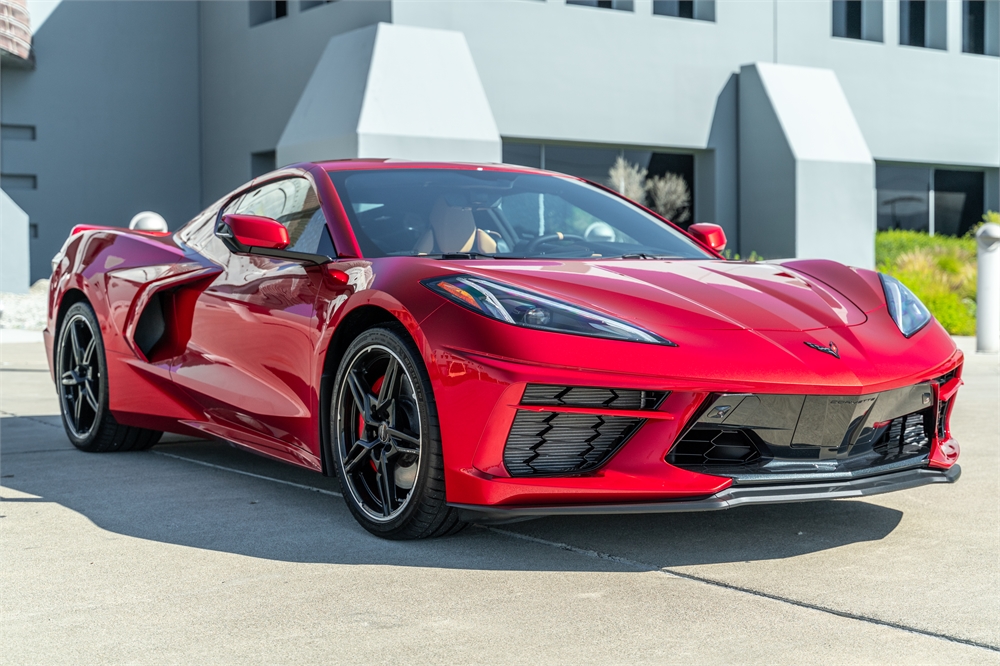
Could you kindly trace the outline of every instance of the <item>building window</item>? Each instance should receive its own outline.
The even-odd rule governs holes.
[[[883,41],[883,0],[832,0],[832,15],[833,21],[832,32],[833,36],[879,42]]]
[[[609,182],[610,172],[620,156],[630,165],[645,173],[647,186],[655,179],[673,174],[683,180],[687,195],[686,203],[671,205],[672,213],[664,215],[684,228],[695,221],[694,198],[694,158],[693,154],[667,153],[610,147],[586,147],[520,142],[504,140],[502,146],[504,163],[544,169],[569,174],[620,190],[617,185]],[[659,208],[649,192],[646,201],[639,201],[655,209]]]
[[[653,15],[659,15],[710,21],[715,21],[715,0],[653,0]]]
[[[879,231],[898,229],[930,232],[930,169],[919,167],[876,166],[877,214],[877,227]]]
[[[32,141],[36,139],[36,131],[35,126],[25,125],[19,125],[3,124],[0,128],[0,136],[4,140],[23,140]]]
[[[300,11],[303,11],[326,4],[330,4],[337,0],[301,0],[300,5]]]
[[[984,172],[947,170],[921,167],[876,165],[877,214],[877,229],[882,230],[898,229],[920,231],[932,234],[960,236],[980,220],[984,210]]]
[[[963,0],[962,4],[963,26],[963,52],[970,53],[996,56],[1000,56],[1000,0]]]
[[[248,4],[249,8],[249,24],[251,27],[288,16],[288,4],[287,0],[249,0]]]
[[[900,0],[899,14],[900,20],[900,44],[904,45],[945,50],[947,46],[947,0]]]
[[[276,152],[272,150],[268,151],[256,152],[251,154],[251,178],[256,178],[276,169]]]
[[[634,7],[634,0],[566,0],[566,5],[573,5],[593,7],[626,11],[633,11]]]
[[[24,174],[0,174],[0,186],[3,190],[28,189],[37,189],[37,176]]]
[[[934,233],[955,236],[962,236],[975,224],[981,221],[984,210],[984,171],[959,171],[936,169],[933,174],[934,208]]]

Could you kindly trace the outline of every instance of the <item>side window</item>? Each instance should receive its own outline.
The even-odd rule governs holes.
[[[333,256],[332,242],[326,224],[326,220],[316,194],[308,180],[296,177],[270,183],[248,193],[241,199],[232,203],[223,213],[236,213],[268,217],[281,222],[288,230],[291,243],[287,250],[297,252]]]
[[[225,246],[214,233],[214,223],[217,213],[217,209],[210,209],[181,229],[177,235],[180,241],[210,259],[222,263],[226,260],[229,253]]]

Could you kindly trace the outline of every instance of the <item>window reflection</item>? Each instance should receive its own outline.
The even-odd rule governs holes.
[[[929,231],[929,211],[930,169],[917,167],[878,166],[876,172],[877,204],[877,226],[879,230],[900,229],[923,231]]]

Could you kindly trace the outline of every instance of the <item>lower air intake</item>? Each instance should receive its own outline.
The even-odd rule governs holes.
[[[928,422],[931,415],[929,411],[925,411],[893,419],[886,431],[872,444],[873,451],[890,461],[929,452],[930,442]]]
[[[504,464],[510,474],[515,477],[580,473],[595,469],[611,457],[642,423],[644,419],[616,416],[546,412],[518,411],[507,440],[504,456]]]
[[[747,465],[757,462],[761,456],[749,433],[744,430],[728,430],[720,428],[709,428],[695,427],[685,437],[672,448],[666,459],[668,463],[683,467],[722,466],[726,467]]]

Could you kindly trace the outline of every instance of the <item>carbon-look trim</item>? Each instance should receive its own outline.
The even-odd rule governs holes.
[[[547,516],[668,513],[721,510],[746,505],[815,501],[861,497],[902,490],[934,483],[954,483],[961,476],[961,468],[956,464],[947,470],[917,469],[847,481],[758,486],[733,486],[708,497],[654,503],[601,505],[549,506],[502,506],[490,507],[461,504],[449,504],[462,512],[462,519],[470,522],[489,523],[515,522]]]

